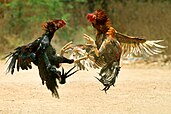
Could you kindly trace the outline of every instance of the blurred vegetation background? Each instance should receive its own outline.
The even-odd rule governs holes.
[[[93,36],[95,32],[90,23],[87,22],[86,14],[100,8],[106,10],[112,22],[113,27],[117,30],[128,35],[139,36],[151,40],[159,39],[163,39],[165,41],[161,44],[168,46],[165,53],[167,55],[171,54],[171,38],[171,0],[0,0],[0,56],[10,52],[17,46],[25,44],[34,40],[42,35],[43,31],[41,27],[41,24],[52,19],[59,18],[66,20],[67,26],[57,31],[53,40],[53,45],[58,49],[68,41],[72,41],[75,43],[84,43],[83,33]]]

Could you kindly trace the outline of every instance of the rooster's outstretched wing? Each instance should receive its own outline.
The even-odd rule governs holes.
[[[152,55],[158,54],[163,52],[166,47],[158,44],[164,40],[152,40],[152,41],[141,38],[129,36],[123,34],[115,31],[115,35],[114,39],[115,39],[120,43],[122,50],[122,57],[129,57],[129,55],[133,54],[136,56],[143,56],[148,57]],[[77,60],[79,58],[81,58],[81,61],[77,62],[76,61],[77,66],[81,69],[88,69],[88,67],[98,68],[104,65],[99,65],[96,60],[96,63],[94,59],[92,56],[96,55],[98,58],[99,54],[99,51],[101,50],[98,50],[95,44],[95,41],[89,36],[85,34],[84,33],[84,38],[87,40],[87,44],[78,45],[74,46],[72,53],[74,56],[73,58]],[[101,64],[103,64],[103,61],[101,61]]]
[[[148,57],[152,55],[158,54],[163,52],[163,51],[166,47],[167,46],[163,46],[159,44],[159,43],[163,41],[164,40],[148,40],[141,38],[129,36],[123,34],[118,32],[116,32],[115,36],[116,38],[120,43],[122,47],[122,55],[123,57],[127,57],[131,54],[134,54],[136,56],[143,56]]]
[[[5,57],[4,56],[4,60],[6,58],[8,58],[7,62],[10,61],[9,65],[7,69],[7,73],[10,72],[11,72],[12,75],[14,72],[15,67],[17,66],[17,70],[18,72],[20,68],[23,70],[27,70],[32,68],[31,62],[34,62],[32,63],[36,64],[36,50],[38,49],[39,45],[39,39],[38,39],[33,42],[29,44],[18,47],[13,51],[15,52],[12,52]]]

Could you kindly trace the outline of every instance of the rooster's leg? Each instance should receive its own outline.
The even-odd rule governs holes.
[[[64,72],[64,68],[62,66],[62,72],[60,76],[61,76],[61,80],[59,80],[60,85],[61,84],[65,84],[66,82],[66,78],[67,78],[76,73],[78,70],[75,70],[74,72],[73,69],[77,66],[72,67],[70,70],[69,70],[66,72]],[[73,71],[72,74],[71,71]]]
[[[104,66],[101,70],[99,74],[101,77],[100,79],[97,78],[105,87],[102,89],[106,92],[110,87],[110,86],[114,85],[116,81],[116,79],[118,76],[120,69],[118,62],[114,62],[113,64],[108,66]]]

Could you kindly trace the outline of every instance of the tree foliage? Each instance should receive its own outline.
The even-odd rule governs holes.
[[[41,29],[41,24],[51,19],[60,18],[64,19],[67,23],[67,26],[54,36],[58,38],[53,42],[62,42],[61,44],[65,43],[68,41],[72,40],[76,42],[80,42],[82,38],[83,33],[87,32],[89,34],[94,34],[93,28],[91,26],[87,21],[86,14],[95,10],[96,9],[101,8],[107,11],[112,21],[112,23],[116,29],[122,32],[129,34],[146,36],[152,39],[163,39],[169,42],[171,34],[170,23],[168,20],[171,20],[171,16],[169,16],[171,11],[171,3],[170,5],[171,0],[127,0],[129,1],[123,0],[1,0],[0,3],[0,37],[1,37],[0,42],[0,51],[10,49],[16,47],[16,45],[29,42],[34,39],[41,35],[43,31]]]

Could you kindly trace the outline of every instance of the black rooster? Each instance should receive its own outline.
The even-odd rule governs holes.
[[[66,24],[64,20],[51,20],[51,21],[44,23],[42,26],[45,31],[45,33],[40,37],[33,42],[26,45],[20,46],[15,49],[16,50],[5,57],[11,60],[7,69],[7,72],[11,72],[12,75],[14,72],[15,67],[17,67],[17,71],[21,70],[19,69],[26,70],[31,69],[32,67],[31,63],[34,63],[37,67],[38,65],[39,72],[40,78],[41,76],[42,83],[44,86],[44,82],[49,90],[52,92],[52,96],[59,97],[57,90],[58,87],[56,79],[58,79],[60,84],[64,84],[66,82],[66,78],[70,76],[76,72],[75,70],[73,73],[69,74],[74,68],[74,67],[70,69],[67,73],[64,73],[64,69],[62,67],[62,72],[58,71],[59,70],[55,69],[60,67],[60,63],[68,63],[70,64],[74,62],[74,60],[72,59],[68,59],[62,56],[63,55],[58,56],[56,53],[56,50],[52,47],[51,42],[52,39],[56,30],[60,29],[61,28]]]

